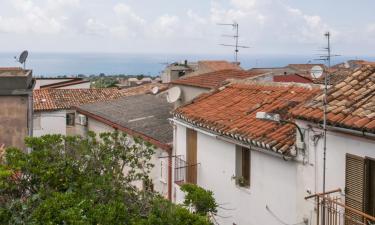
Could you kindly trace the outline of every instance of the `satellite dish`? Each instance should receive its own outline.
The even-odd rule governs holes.
[[[350,66],[349,62],[346,62],[345,61],[344,66],[346,69],[350,68]]]
[[[155,95],[159,92],[159,87],[156,86],[152,88],[151,92]]]
[[[310,72],[311,76],[315,78],[320,78],[323,74],[323,69],[322,67],[317,65],[318,66],[313,66]]]
[[[178,87],[174,87],[170,89],[169,89],[167,93],[167,100],[169,103],[173,103],[180,99],[181,93],[181,89]]]
[[[26,50],[22,52],[18,58],[17,60],[17,57],[14,57],[16,60],[18,62],[22,64],[23,64],[25,70],[26,62],[26,60],[28,56],[28,51]]]
[[[23,51],[19,57],[18,61],[22,64],[24,64],[25,63],[28,56],[28,51],[26,50],[24,51]]]

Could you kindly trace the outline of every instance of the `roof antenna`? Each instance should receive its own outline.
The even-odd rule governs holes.
[[[28,56],[28,51],[26,50],[22,52],[18,58],[16,56],[13,58],[17,59],[15,60],[21,64],[23,64],[23,68],[25,71],[26,67],[26,60]]]
[[[238,56],[239,48],[250,48],[249,46],[245,46],[239,45],[239,24],[236,22],[231,23],[233,24],[219,23],[216,25],[227,26],[232,26],[235,31],[235,34],[233,35],[223,35],[221,36],[227,37],[234,38],[235,42],[235,44],[220,44],[220,45],[228,47],[235,47],[234,54],[235,52],[235,62],[237,65],[238,61]]]

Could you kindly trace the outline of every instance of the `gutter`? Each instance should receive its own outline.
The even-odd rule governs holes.
[[[327,126],[328,130],[333,131],[337,131],[337,132],[349,134],[357,136],[364,137],[366,138],[375,140],[375,134],[373,133],[368,133],[370,132],[356,130],[344,128],[341,127]]]

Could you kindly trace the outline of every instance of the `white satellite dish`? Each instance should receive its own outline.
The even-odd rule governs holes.
[[[159,87],[156,86],[152,88],[151,92],[155,95],[159,92]]]
[[[321,66],[315,65],[317,66],[313,66],[310,72],[311,76],[315,78],[320,78],[323,74],[323,68]]]
[[[170,89],[169,89],[167,93],[167,100],[169,103],[173,103],[180,99],[181,95],[181,89],[178,87],[174,87]]]
[[[349,69],[350,67],[350,66],[349,62],[345,62],[344,64],[344,68]]]

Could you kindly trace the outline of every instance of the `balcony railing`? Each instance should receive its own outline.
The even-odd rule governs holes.
[[[308,196],[304,199],[315,199],[316,213],[316,225],[375,225],[375,217],[345,205],[342,197],[340,193],[342,189],[337,189],[324,193],[320,193]]]
[[[180,185],[186,182],[186,174],[187,162],[184,160],[183,160],[181,156],[176,156],[175,159],[174,177],[174,181],[175,183]]]

